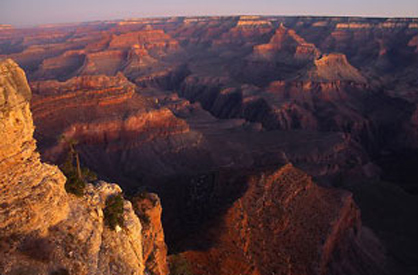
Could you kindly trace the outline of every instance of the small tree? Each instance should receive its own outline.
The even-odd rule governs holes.
[[[123,225],[124,200],[121,194],[116,195],[108,197],[106,201],[106,205],[104,209],[104,219],[105,223],[110,229],[115,230],[117,225],[118,226],[122,227]]]
[[[61,140],[67,144],[69,149],[67,157],[64,163],[59,167],[67,178],[67,181],[65,185],[65,190],[69,193],[75,194],[77,196],[82,196],[86,187],[86,182],[98,179],[95,173],[86,168],[81,168],[80,160],[79,155],[76,149],[77,141],[73,138],[68,139],[63,136],[62,135]]]

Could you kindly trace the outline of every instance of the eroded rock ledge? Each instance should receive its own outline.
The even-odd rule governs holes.
[[[84,196],[80,197],[65,193],[64,185],[67,179],[58,168],[41,162],[36,149],[36,143],[33,137],[34,128],[29,105],[31,93],[23,71],[11,60],[0,61],[0,155],[0,273],[5,275],[18,274],[106,274],[110,275],[121,274],[143,275],[146,260],[143,255],[143,239],[142,226],[129,201],[125,200],[123,204],[123,227],[118,230],[112,230],[105,223],[104,210],[107,198],[123,193],[119,185],[102,182],[87,185]],[[149,246],[154,239],[144,240]],[[165,240],[161,231],[160,244]],[[152,220],[159,219],[160,211]],[[158,274],[166,274],[167,270],[163,270]],[[165,254],[159,256],[165,260]]]
[[[67,197],[64,188],[65,178],[57,167],[41,163],[36,148],[36,144],[33,138],[34,127],[29,106],[31,93],[25,78],[25,73],[11,59],[0,62],[0,175],[0,237],[16,234],[24,234],[36,230],[44,230],[51,226],[56,224],[67,217],[68,207]]]

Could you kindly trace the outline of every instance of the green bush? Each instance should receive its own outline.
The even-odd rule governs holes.
[[[73,158],[72,154],[69,154],[66,161],[60,166],[61,171],[63,172],[67,179],[65,186],[66,191],[80,197],[84,194],[84,191],[86,187],[86,183],[84,179],[80,178],[79,174],[77,171],[77,169],[73,163]]]
[[[66,191],[79,197],[83,196],[85,188],[86,188],[86,183],[81,179],[77,176],[71,175],[64,173],[66,175],[67,179],[65,186]]]
[[[121,228],[123,225],[123,217],[124,207],[123,209],[124,201],[123,196],[119,194],[114,196],[108,197],[106,201],[106,205],[104,209],[104,219],[105,223],[110,229],[115,230],[116,226],[118,226],[118,224]]]

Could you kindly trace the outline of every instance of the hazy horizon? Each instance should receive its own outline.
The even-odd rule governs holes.
[[[141,17],[202,16],[255,15],[300,16],[338,16],[371,17],[418,17],[418,3],[414,0],[400,0],[396,2],[385,0],[381,1],[371,0],[353,0],[349,2],[339,2],[328,0],[318,0],[314,2],[306,0],[282,1],[265,0],[251,1],[225,0],[213,0],[210,4],[200,0],[191,1],[187,0],[178,0],[174,1],[162,0],[149,1],[127,0],[112,1],[106,0],[39,0],[35,1],[29,0],[1,0],[0,7],[0,24],[10,24],[18,27],[45,24],[68,23],[83,22],[101,20],[114,20]]]

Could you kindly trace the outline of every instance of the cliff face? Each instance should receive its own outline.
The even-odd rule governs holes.
[[[161,221],[162,208],[160,200],[156,194],[148,193],[142,193],[132,198],[133,205],[135,212],[141,220],[143,226],[142,230],[143,240],[143,249],[145,265],[145,271],[152,275],[165,275],[169,273],[167,262],[167,248],[165,243],[163,227]]]
[[[0,274],[132,274],[143,275],[144,269],[142,234],[142,226],[129,201],[123,201],[123,226],[118,230],[111,230],[105,223],[104,209],[108,198],[123,192],[118,185],[101,182],[95,185],[89,184],[81,198],[66,193],[64,186],[66,179],[57,167],[41,163],[32,134],[34,129],[29,104],[31,93],[22,70],[11,59],[0,62],[0,87],[1,95],[0,108],[1,112],[0,131],[2,137],[0,145],[0,170],[1,174],[0,191]]]
[[[26,81],[24,72],[12,60],[8,60],[0,62],[0,132],[1,136],[0,147],[0,172],[1,176],[0,183],[0,237],[15,234],[25,234],[34,230],[44,230],[64,219],[68,212],[68,203],[64,188],[65,178],[57,167],[41,163],[33,136],[34,128],[31,113],[29,109],[29,101],[32,94]]]

